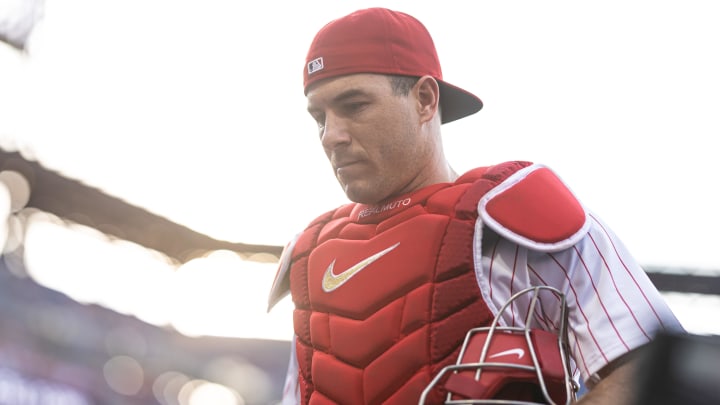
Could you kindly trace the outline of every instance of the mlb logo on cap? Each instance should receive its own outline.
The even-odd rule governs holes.
[[[324,58],[320,57],[313,60],[308,63],[308,73],[309,75],[314,73],[324,68],[323,59]]]

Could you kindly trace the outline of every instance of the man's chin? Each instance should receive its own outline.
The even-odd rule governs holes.
[[[377,204],[382,199],[376,191],[369,187],[350,183],[348,184],[341,184],[345,194],[350,201],[357,203],[369,205]]]

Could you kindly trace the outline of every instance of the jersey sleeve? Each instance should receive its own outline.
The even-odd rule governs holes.
[[[588,214],[588,231],[574,245],[559,251],[540,251],[531,249],[491,232],[483,241],[482,256],[483,270],[478,272],[478,280],[484,296],[495,313],[515,293],[531,286],[546,285],[554,287],[565,295],[568,306],[569,343],[575,368],[585,382],[595,373],[615,358],[649,342],[659,330],[682,331],[681,325],[647,275],[615,234],[595,216]],[[523,304],[511,307],[511,313],[499,314],[503,324],[519,326],[526,314]],[[538,322],[548,328],[557,322],[551,310],[545,313],[552,315]],[[542,306],[552,308],[554,303],[545,301]]]
[[[566,268],[567,278],[563,286],[570,305],[571,349],[584,382],[612,360],[651,341],[659,331],[683,331],[683,328],[661,295],[642,268],[611,229],[594,216],[591,231],[576,246],[554,256],[538,257],[538,267],[545,265]]]

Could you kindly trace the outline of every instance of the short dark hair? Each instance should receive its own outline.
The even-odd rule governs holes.
[[[403,96],[408,95],[413,86],[416,84],[420,77],[413,76],[393,75],[388,75],[393,93],[398,96]]]
[[[407,96],[412,88],[417,82],[421,78],[418,76],[388,75],[392,90],[394,95],[399,96]],[[439,103],[438,106],[438,111],[441,115],[442,113]]]

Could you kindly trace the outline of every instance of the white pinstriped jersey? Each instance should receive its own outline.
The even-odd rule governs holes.
[[[656,332],[661,329],[678,331],[683,329],[665,301],[642,269],[614,233],[595,216],[589,215],[590,231],[574,246],[555,253],[539,252],[522,247],[485,229],[481,256],[475,259],[482,261],[482,270],[476,273],[484,298],[494,314],[516,293],[528,287],[546,285],[557,288],[566,296],[568,308],[569,340],[576,374],[586,381],[611,360],[650,341]],[[559,307],[556,296],[549,294],[540,298],[545,313],[534,318],[543,329],[554,329],[559,320]],[[523,326],[529,295],[519,299],[511,308],[511,312],[501,313],[500,324],[506,326]]]

